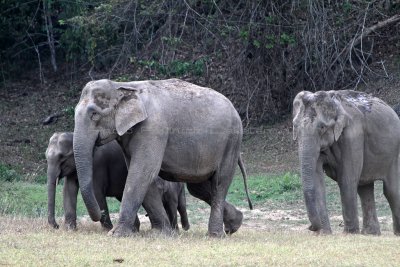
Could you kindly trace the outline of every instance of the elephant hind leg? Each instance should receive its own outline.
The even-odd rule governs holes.
[[[227,234],[231,234],[237,231],[240,227],[242,223],[243,218],[243,214],[238,210],[231,204],[225,200],[224,205],[223,220],[225,228],[225,231]],[[187,183],[187,187],[190,194],[197,198],[201,199],[211,206],[211,181],[206,181],[202,183]]]
[[[67,230],[76,230],[76,223],[77,215],[76,217],[77,203],[77,196],[79,188],[78,181],[74,179],[70,179],[66,178],[64,181],[63,196],[63,202],[65,221],[65,225]]]
[[[374,195],[374,183],[362,186],[358,186],[358,193],[360,197],[363,215],[363,227],[361,233],[363,234],[380,235],[381,233],[376,211]]]
[[[400,235],[400,203],[399,180],[399,172],[398,168],[397,161],[396,162],[392,167],[390,171],[390,174],[386,178],[383,183],[383,191],[385,196],[389,203],[392,213],[394,234],[396,235]]]

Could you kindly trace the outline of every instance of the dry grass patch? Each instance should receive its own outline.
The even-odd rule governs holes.
[[[268,265],[293,266],[315,265],[324,266],[379,266],[397,265],[400,260],[398,250],[400,239],[390,234],[379,237],[337,234],[330,236],[315,236],[306,231],[264,231],[249,229],[244,229],[233,236],[222,239],[210,239],[205,236],[206,229],[195,225],[192,230],[173,237],[167,237],[152,232],[146,229],[134,237],[117,239],[109,237],[94,223],[83,224],[77,232],[69,232],[62,230],[50,230],[43,219],[24,219],[1,217],[0,246],[0,265],[37,266],[110,266],[114,265],[139,266],[178,266],[182,265],[197,266],[264,266]]]

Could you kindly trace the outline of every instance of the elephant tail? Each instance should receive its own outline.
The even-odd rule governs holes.
[[[247,175],[246,170],[245,168],[240,154],[239,153],[238,164],[239,166],[243,176],[245,190],[247,197],[248,202],[250,210],[254,209],[253,208],[253,205],[251,200],[249,196],[248,188],[247,183]]]

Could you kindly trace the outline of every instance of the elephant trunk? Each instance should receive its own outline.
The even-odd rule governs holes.
[[[316,183],[316,170],[319,150],[317,145],[315,139],[311,138],[303,138],[301,143],[299,147],[299,153],[301,174],[303,189],[304,197],[308,215],[311,225],[310,230],[317,231],[321,229],[322,227],[320,216],[317,206],[317,200],[318,190]]]
[[[83,131],[86,127],[82,125],[79,128],[76,123],[73,140],[73,145],[75,161],[81,194],[87,209],[90,216],[93,221],[100,221],[102,215],[98,204],[95,197],[93,187],[93,152],[97,135],[97,133],[93,133],[91,134],[86,131]]]
[[[55,228],[59,227],[55,219],[55,195],[57,179],[60,174],[60,170],[58,166],[55,166],[51,164],[49,164],[47,170],[47,181],[48,201],[48,223]]]

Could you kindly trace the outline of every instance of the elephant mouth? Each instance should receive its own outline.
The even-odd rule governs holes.
[[[116,139],[117,135],[115,134],[113,134],[105,138],[101,138],[99,134],[95,142],[95,146],[101,146],[106,144],[110,142],[115,139]]]
[[[320,148],[320,152],[323,152],[329,149],[329,146],[324,146]]]

